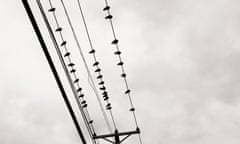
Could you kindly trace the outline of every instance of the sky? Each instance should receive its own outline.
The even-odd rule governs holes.
[[[238,144],[240,140],[240,74],[240,68],[239,64],[240,58],[240,17],[239,0],[203,0],[199,1],[193,0],[123,0],[119,1],[111,0],[110,2],[113,8],[114,21],[128,75],[128,80],[132,90],[134,103],[137,111],[137,116],[142,133],[143,143],[162,144]],[[69,143],[78,144],[79,140],[69,115],[40,46],[23,7],[21,1],[6,1],[0,0],[0,15],[1,19],[0,28],[1,53],[0,60],[0,144],[44,144],[55,143],[62,144]],[[123,85],[122,81],[118,78],[119,70],[115,65],[117,59],[113,55],[109,44],[111,36],[108,23],[103,19],[104,14],[101,10],[104,6],[104,1],[82,1],[92,38],[97,51],[97,55],[102,62],[109,89],[113,95],[111,99],[114,105],[115,115],[118,120],[118,125],[123,128],[132,126],[130,115],[124,113],[128,105],[127,100],[122,102],[121,92]],[[80,63],[80,79],[86,92],[89,93],[89,102],[95,101],[83,70]],[[94,105],[90,110],[98,125],[97,130],[101,131],[105,128]],[[78,33],[82,45],[86,52],[88,47],[83,29],[79,28]],[[76,23],[82,24],[73,8],[72,13]],[[132,137],[130,141],[137,143],[137,137]],[[59,15],[64,25],[64,16]],[[87,56],[87,61],[91,63],[91,57]],[[66,37],[70,36],[66,31]]]

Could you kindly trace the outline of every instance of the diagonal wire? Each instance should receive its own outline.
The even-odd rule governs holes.
[[[41,13],[44,19],[44,21],[46,25],[51,38],[53,42],[59,58],[62,66],[66,75],[72,91],[75,97],[76,101],[78,101],[79,100],[72,81],[70,74],[69,75],[68,70],[63,58],[57,42],[52,29],[47,19],[47,17],[44,11],[41,3],[40,0],[37,0],[38,5],[41,11]],[[92,135],[92,133],[89,128],[87,122],[88,124],[88,121],[85,113],[84,112],[83,107],[79,104],[81,103],[77,103],[84,120],[85,123],[88,129],[89,134]]]
[[[122,62],[122,58],[120,54],[121,54],[118,43],[118,41],[115,30],[113,22],[111,13],[110,12],[110,6],[108,2],[108,0],[103,0],[105,1],[105,5],[106,7],[102,10],[107,11],[107,16],[105,18],[109,20],[112,32],[114,39],[114,41],[112,42],[116,47],[117,52],[119,52],[118,54],[118,58],[120,62]],[[132,100],[129,88],[129,86],[126,76],[125,70],[123,65],[124,64],[120,65],[122,74],[121,76],[124,78],[124,82],[127,90],[126,90],[125,94],[127,94],[130,102],[130,107],[131,105],[130,111],[132,111],[134,119],[137,129],[139,129],[138,123],[137,120],[134,106]],[[140,133],[139,135],[139,140],[141,144],[142,144],[142,141]]]
[[[65,14],[67,17],[68,22],[71,28],[71,30],[73,34],[74,38],[80,53],[82,59],[84,63],[84,65],[86,69],[90,80],[93,85],[93,89],[97,98],[99,104],[104,117],[105,122],[108,127],[108,128],[111,132],[112,129],[110,123],[106,114],[104,110],[103,105],[99,97],[96,86],[95,87],[94,81],[91,74],[89,69],[85,58],[82,50],[79,43],[76,33],[73,27],[73,25],[70,19],[70,17],[67,10],[64,2],[62,1],[64,0],[61,0],[61,3],[64,9]]]
[[[33,27],[36,34],[38,38],[43,50],[46,57],[48,61],[49,66],[50,66],[55,78],[59,88],[61,92],[66,105],[67,105],[69,111],[76,128],[81,139],[83,144],[86,144],[86,142],[81,130],[81,129],[77,120],[74,112],[68,98],[64,89],[61,81],[52,59],[50,55],[46,45],[44,41],[41,33],[34,16],[33,15],[32,11],[28,2],[29,1],[23,0],[22,2],[28,15]]]
[[[90,46],[91,50],[94,50],[93,45],[90,34],[88,28],[86,21],[86,19],[83,12],[82,6],[80,0],[77,0],[79,9],[80,11],[81,16],[84,26],[88,39]],[[114,121],[114,117],[112,113],[112,112],[111,108],[109,111],[111,116],[112,121],[115,129],[117,129],[115,119]],[[96,63],[97,59],[95,53],[93,53],[93,57]],[[108,99],[106,102],[109,103]],[[97,68],[99,68],[98,66]]]
[[[53,13],[53,15],[57,28],[61,27],[60,26],[60,25],[57,18],[55,11],[51,12]],[[59,31],[60,36],[63,43],[65,41],[63,36],[62,31]],[[54,8],[52,3],[51,0],[49,0],[49,4],[51,8],[50,9]],[[88,115],[88,120],[90,121],[91,119],[88,113],[89,113],[87,109],[87,107],[85,110]],[[64,47],[66,54],[68,51],[66,44],[65,43]],[[67,57],[68,59],[70,65],[72,62],[71,58],[70,56]],[[91,128],[93,132],[93,134],[95,133],[93,124],[91,124]],[[76,73],[73,73],[74,79],[77,79]],[[79,81],[77,84],[77,89],[78,89],[80,88]],[[83,100],[84,102],[84,98],[80,98]]]

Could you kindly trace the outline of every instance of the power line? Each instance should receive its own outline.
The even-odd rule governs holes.
[[[88,28],[86,21],[86,19],[84,15],[83,10],[81,5],[80,0],[77,0],[79,9],[80,11],[81,16],[84,26],[87,36],[89,44],[90,44],[90,48],[91,48],[90,54],[92,54],[94,59],[94,63],[98,62],[97,61],[96,55],[96,51],[93,47],[93,45],[90,34]],[[110,113],[111,118],[114,126],[115,130],[117,129],[116,123],[114,119],[114,117],[112,112],[112,108],[108,109]],[[106,105],[112,104],[109,101],[109,96],[107,95],[103,95],[103,98],[106,103]],[[100,90],[104,91],[106,94],[107,92],[106,88],[104,84],[103,83],[101,88],[100,86]],[[99,65],[96,66],[97,70],[96,68],[95,72],[98,72],[99,75],[101,75],[101,70],[99,66]],[[100,83],[102,80],[101,78]]]
[[[40,43],[44,53],[47,59],[49,65],[57,83],[64,100],[65,103],[68,109],[78,133],[83,144],[86,144],[86,141],[84,137],[81,129],[78,122],[74,112],[71,105],[69,101],[66,93],[63,87],[62,83],[60,79],[57,71],[55,67],[52,59],[49,53],[46,45],[44,41],[41,33],[34,17],[31,9],[27,0],[22,0],[22,2],[28,15],[34,29]]]
[[[47,27],[49,33],[52,41],[53,41],[54,45],[55,48],[58,56],[60,60],[62,66],[64,70],[64,72],[66,75],[68,81],[70,85],[72,91],[74,95],[76,102],[77,100],[78,107],[82,115],[86,126],[91,137],[92,139],[93,134],[91,130],[91,129],[88,124],[88,120],[85,114],[84,109],[85,108],[86,108],[83,104],[82,106],[80,101],[79,103],[80,98],[79,100],[78,95],[75,89],[75,87],[73,83],[73,80],[72,80],[67,68],[66,64],[65,63],[57,42],[52,29],[50,24],[49,23],[46,15],[44,11],[41,3],[40,0],[37,0],[37,3],[41,12],[42,15],[45,23]],[[66,58],[66,55],[65,56]]]
[[[121,53],[118,43],[119,45],[119,40],[117,38],[113,22],[113,17],[110,11],[111,8],[108,2],[108,0],[104,0],[105,4],[105,8],[102,10],[107,12],[107,16],[106,14],[105,19],[109,20],[114,40],[110,43],[113,45],[115,45],[116,51],[113,53],[118,56],[119,62],[117,65],[120,66],[121,72],[121,76],[124,80],[125,85],[126,89],[125,94],[128,95],[129,100],[130,104],[130,109],[128,109],[132,112],[137,129],[139,129],[138,123],[137,120],[134,106],[132,100],[131,94],[131,90],[129,89],[129,85],[127,79],[127,75],[125,71],[124,64],[121,56],[122,52]],[[141,144],[142,144],[142,141],[140,133],[139,134],[139,140]]]
[[[106,114],[104,110],[103,105],[99,97],[96,86],[95,87],[94,81],[87,64],[86,60],[79,43],[77,36],[69,15],[64,2],[62,1],[64,0],[61,0],[61,3],[64,9],[64,12],[67,18],[67,20],[69,24],[74,37],[76,43],[80,53],[82,59],[84,63],[84,65],[87,71],[88,75],[89,78],[93,86],[93,89],[95,93],[97,99],[101,110],[104,117],[104,119],[109,130],[111,130],[112,129],[110,123]],[[102,75],[97,76],[100,78],[102,78]]]
[[[134,134],[138,134],[139,140],[141,144],[142,144],[142,141],[133,103],[131,95],[131,91],[127,79],[127,75],[125,70],[123,61],[121,56],[122,52],[120,50],[119,45],[119,41],[117,38],[113,22],[113,17],[110,11],[110,6],[108,0],[104,0],[106,5],[103,10],[107,12],[105,19],[109,20],[114,40],[111,43],[117,50],[113,53],[118,57],[119,61],[117,64],[121,70],[121,76],[124,81],[126,90],[123,92],[128,96],[130,104],[130,110],[133,114],[134,120],[136,126],[136,130],[132,131],[123,132],[119,132],[116,125],[113,115],[111,103],[109,101],[109,97],[105,83],[103,79],[102,70],[99,65],[99,62],[96,57],[96,51],[93,47],[93,45],[87,25],[85,16],[84,16],[80,0],[77,1],[81,16],[90,46],[89,54],[92,54],[94,61],[93,66],[97,75],[96,79],[97,79],[100,91],[102,91],[103,100],[106,102],[106,111],[108,111],[110,115],[115,130],[112,134],[112,128],[107,115],[104,110],[102,102],[99,97],[99,93],[92,76],[85,58],[81,47],[75,30],[71,21],[70,16],[66,7],[65,3],[61,0],[62,5],[69,25],[78,49],[82,59],[88,75],[88,82],[95,94],[97,98],[102,113],[110,134],[97,135],[94,128],[93,121],[90,116],[88,109],[87,110],[88,105],[85,99],[81,88],[79,83],[80,79],[77,77],[76,72],[75,65],[72,61],[70,52],[67,47],[68,43],[63,36],[63,29],[60,25],[56,15],[56,8],[53,7],[51,0],[49,0],[50,9],[48,11],[53,14],[56,25],[55,33],[59,34],[61,40],[59,44],[57,41],[54,32],[49,22],[40,0],[37,0],[37,3],[51,39],[53,43],[55,48],[62,67],[69,83],[78,107],[82,115],[85,124],[92,141],[94,144],[98,144],[98,139],[102,139],[115,144],[119,144],[126,140],[130,136]],[[68,107],[70,107],[69,110],[75,125],[78,131],[79,135],[83,142],[85,144],[86,142],[82,134],[76,118],[66,96],[64,99]],[[29,14],[30,19],[33,17],[31,21],[40,41],[44,43],[43,39],[41,39],[41,34],[38,27],[36,21],[34,26],[34,19],[33,15]],[[63,96],[65,91],[61,89],[61,80],[58,84]],[[115,140],[109,140],[109,138],[113,138]],[[65,48],[62,50],[59,48],[61,47]],[[55,76],[58,83],[57,77],[59,75]],[[52,68],[53,73],[54,72],[54,68]],[[49,62],[49,63],[51,67],[51,63]],[[26,11],[27,9],[25,5]],[[42,47],[44,46],[42,43]]]

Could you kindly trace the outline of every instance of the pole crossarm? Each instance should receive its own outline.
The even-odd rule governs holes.
[[[111,143],[115,144],[119,144],[123,142],[125,140],[132,135],[136,134],[140,134],[140,130],[138,127],[135,131],[119,132],[117,131],[119,130],[115,130],[115,132],[110,134],[98,135],[92,137],[95,139],[102,139]],[[109,140],[108,138],[114,138],[114,141]],[[121,137],[125,137],[123,138],[121,140]]]

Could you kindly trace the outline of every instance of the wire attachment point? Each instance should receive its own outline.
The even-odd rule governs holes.
[[[114,52],[115,55],[120,55],[122,53],[119,51]]]
[[[125,78],[126,78],[126,73],[121,74],[122,77]]]
[[[106,6],[103,10],[103,11],[107,11],[110,10],[110,6]]]
[[[123,66],[124,63],[122,61],[117,64],[119,66]]]
[[[102,70],[99,68],[94,71],[96,72],[100,72]]]
[[[67,42],[65,41],[64,40],[61,44],[61,46],[65,46]]]
[[[60,27],[58,28],[54,31],[58,32],[62,31],[62,28]]]
[[[129,94],[131,92],[129,88],[128,90],[125,91],[125,94]]]
[[[117,39],[116,39],[112,41],[112,44],[118,44],[119,40]]]
[[[92,65],[95,66],[99,65],[99,62],[97,61]]]
[[[97,84],[101,85],[104,85],[104,81],[102,81]]]
[[[106,19],[112,19],[113,17],[113,16],[109,14],[109,15],[104,18]]]
[[[76,65],[73,63],[68,64],[69,67],[72,67]]]
[[[63,56],[66,57],[70,56],[70,53],[68,52]]]
[[[135,108],[131,108],[130,111],[133,111],[131,112],[135,111]]]
[[[100,75],[96,77],[98,78],[96,79],[100,79],[104,76]]]
[[[95,50],[93,49],[88,53],[92,54],[95,53]]]
[[[47,11],[52,12],[53,12],[57,9],[55,8],[51,8]]]

